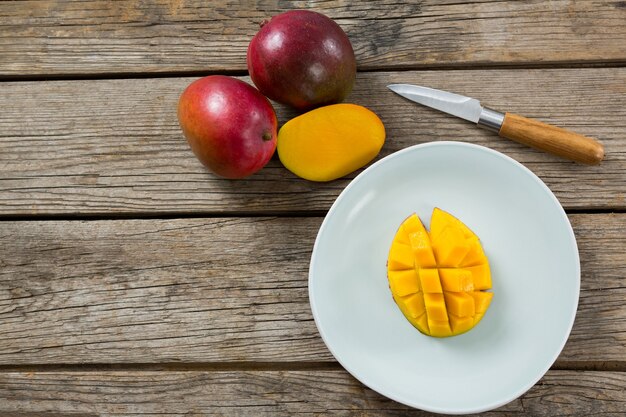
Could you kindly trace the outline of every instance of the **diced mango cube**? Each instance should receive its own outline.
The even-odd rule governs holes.
[[[417,270],[419,276],[420,282],[420,286],[423,292],[428,293],[443,293],[442,289],[441,282],[439,278],[439,274],[437,269],[431,269],[421,268]]]
[[[459,317],[463,317],[474,316],[475,312],[475,303],[474,298],[467,293],[463,292],[445,292],[444,297],[447,309],[448,312],[455,315]]]
[[[405,270],[388,271],[388,279],[393,294],[400,296],[404,296],[416,293],[420,291],[419,279],[415,269]]]
[[[438,267],[457,267],[470,250],[470,246],[467,241],[461,230],[453,226],[447,226],[442,232],[433,242],[433,250]]]
[[[414,265],[414,261],[413,252],[410,246],[394,240],[391,246],[388,259],[388,264],[387,266],[389,271],[400,270],[413,269]]]
[[[443,320],[432,320],[428,317],[428,326],[430,331],[430,335],[436,337],[444,337],[451,336],[452,334],[449,321],[447,319]]]
[[[410,317],[417,318],[425,313],[425,305],[424,298],[422,293],[417,293],[402,298],[398,297],[398,302],[403,304],[403,306],[406,311],[410,316]]]
[[[476,314],[484,313],[488,308],[493,297],[493,293],[481,291],[475,291],[468,294],[473,297],[474,301]]]
[[[444,298],[443,294],[431,293],[424,293],[424,301],[427,315],[430,319],[438,321],[444,320],[448,320],[448,317]]]
[[[409,234],[410,245],[414,253],[416,266],[423,268],[431,268],[437,266],[434,254],[430,243],[430,239],[426,231],[417,231]]]
[[[453,314],[449,314],[449,319],[451,327],[452,333],[456,335],[466,332],[471,329],[474,325],[474,316],[460,317]]]
[[[423,293],[418,293],[404,297],[394,296],[394,299],[405,317],[407,318],[410,323],[423,333],[427,334],[429,333],[428,322],[428,317],[426,313],[425,308]]]
[[[453,268],[439,268],[439,273],[443,290],[452,292],[473,291],[474,289],[472,275],[471,271]]]
[[[404,222],[400,225],[399,231],[402,231],[407,237],[412,233],[419,231],[426,231],[421,221],[417,215],[414,213],[406,218]]]
[[[475,290],[483,290],[490,289],[492,286],[491,274],[488,262],[483,264],[471,267],[463,268],[463,269],[472,272],[472,278]]]
[[[475,266],[480,264],[487,263],[486,257],[483,250],[481,243],[477,237],[474,237],[467,240],[470,246],[470,249],[459,265],[461,267],[466,267]]]
[[[408,237],[408,242],[414,252],[416,266],[421,267],[436,267],[436,261],[432,249],[429,235],[418,216],[415,214],[409,216],[401,226],[399,232]]]

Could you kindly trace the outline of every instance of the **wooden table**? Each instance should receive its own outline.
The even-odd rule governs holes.
[[[0,2],[0,416],[201,415],[289,416],[296,415],[422,416],[427,414],[390,401],[360,384],[335,361],[320,338],[310,312],[307,291],[308,264],[316,233],[329,206],[356,174],[325,184],[307,182],[287,172],[275,158],[259,173],[241,182],[219,179],[207,172],[191,153],[178,127],[175,111],[178,96],[190,81],[213,72],[246,78],[245,48],[263,19],[291,8],[310,6],[335,19],[351,37],[360,69],[350,100],[377,111],[386,126],[388,138],[379,158],[416,143],[453,139],[484,145],[513,157],[535,172],[554,192],[569,215],[579,244],[582,272],[580,303],[572,335],[552,369],[524,396],[490,414],[495,415],[625,415],[626,404],[626,1],[510,1],[461,3],[456,1],[298,2],[257,1],[256,5],[203,1],[84,1]],[[581,166],[513,143],[451,117],[406,102],[383,88],[393,82],[416,83],[476,96],[491,107],[516,112],[599,138],[606,147],[606,160],[599,166]],[[281,124],[295,113],[277,104]]]

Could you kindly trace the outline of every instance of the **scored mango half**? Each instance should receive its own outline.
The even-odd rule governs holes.
[[[400,226],[392,242],[387,263],[388,282],[394,299],[402,312],[412,325],[424,334],[436,337],[449,337],[467,332],[480,322],[491,302],[494,293],[484,291],[492,288],[491,274],[488,261],[479,239],[468,227],[455,217],[439,208],[434,208],[429,233],[415,213],[409,216]]]

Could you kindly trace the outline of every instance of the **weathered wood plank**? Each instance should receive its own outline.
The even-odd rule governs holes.
[[[130,371],[108,372],[10,372],[0,374],[0,414],[16,416],[49,416],[61,414],[65,416],[156,415],[176,416],[191,415],[283,416],[320,415],[347,416],[436,416],[430,413],[408,407],[388,399],[364,386],[343,370],[295,371],[144,372]],[[606,372],[549,371],[537,384],[521,397],[488,414],[496,416],[622,416],[626,405],[626,373]]]
[[[311,249],[322,218],[239,218],[156,220],[0,222],[0,359],[0,364],[222,362],[316,362],[334,360],[318,335],[308,304],[307,275]],[[582,289],[578,314],[573,332],[559,360],[566,364],[593,368],[604,363],[626,364],[626,288],[624,284],[626,243],[622,235],[626,227],[626,214],[588,215],[571,215],[578,240],[582,263]]]
[[[224,181],[207,172],[191,153],[178,127],[175,110],[178,97],[192,78],[101,80],[3,83],[0,95],[0,195],[0,215],[150,213],[229,213],[254,212],[269,213],[327,209],[353,176],[325,184],[304,181],[287,172],[276,159],[260,172],[243,181]],[[458,140],[481,144],[503,152],[524,163],[548,184],[566,208],[626,208],[626,68],[599,69],[386,72],[360,73],[350,101],[370,107],[379,114],[386,126],[388,138],[380,157],[414,144],[442,140]],[[571,163],[498,137],[459,119],[410,103],[387,90],[386,85],[395,82],[416,83],[468,94],[482,99],[485,105],[553,123],[599,139],[606,145],[607,158],[600,166],[592,167]],[[284,122],[295,114],[282,106],[276,106],[280,121]]]
[[[626,214],[610,214],[601,216],[589,215],[569,215],[576,236],[581,263],[581,290],[578,309],[574,326],[567,343],[558,360],[565,365],[568,361],[579,362],[582,367],[586,358],[591,362],[603,362],[602,358],[612,358],[604,361],[607,368],[611,366],[610,361],[626,363],[626,308],[623,301],[626,297],[626,287],[624,280],[626,273],[626,235]],[[603,330],[598,329],[594,330],[594,326],[601,326]]]
[[[192,1],[110,2],[102,0],[75,2],[49,1],[0,2],[0,76],[57,75],[198,71],[245,70],[246,47],[262,21],[280,12],[295,8],[312,8],[335,19],[351,37],[360,69],[438,67],[481,64],[533,64],[584,62],[625,62],[626,54],[622,41],[626,38],[626,9],[622,1],[531,1],[465,2],[424,0],[416,2],[399,2],[391,0],[372,2],[311,1],[210,2],[198,0]]]
[[[231,361],[288,361],[330,359],[311,318],[306,286],[309,255],[320,219],[225,218],[221,219],[108,221],[86,222],[1,222],[0,227],[2,239],[0,283],[0,363],[107,362],[167,362],[184,360]]]

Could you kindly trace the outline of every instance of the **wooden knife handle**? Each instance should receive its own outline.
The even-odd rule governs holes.
[[[573,132],[532,119],[527,118],[514,114],[506,113],[498,135],[527,145],[574,161],[586,164],[599,164],[604,157],[604,149],[602,144],[596,140]]]

